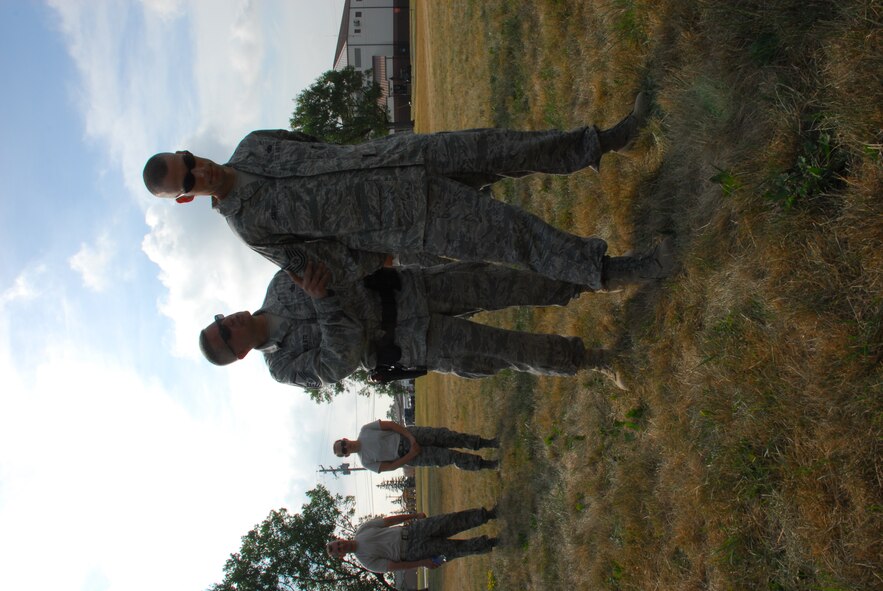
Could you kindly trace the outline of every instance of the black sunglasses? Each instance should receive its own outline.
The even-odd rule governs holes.
[[[346,455],[348,452],[348,445],[346,441],[341,441],[340,444],[340,448],[341,454]]]
[[[236,355],[231,346],[229,340],[232,336],[230,329],[222,323],[224,316],[223,314],[216,314],[214,317],[214,322],[217,326],[222,340],[234,356]]]
[[[186,194],[193,190],[196,180],[192,172],[196,165],[195,157],[188,151],[182,151],[180,154],[187,169],[187,173],[183,180],[182,189],[182,194]]]

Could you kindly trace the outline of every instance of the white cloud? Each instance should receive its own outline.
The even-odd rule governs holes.
[[[201,357],[196,345],[198,332],[209,323],[214,314],[257,309],[262,302],[269,282],[276,270],[271,264],[249,249],[232,234],[221,216],[210,209],[208,198],[199,198],[191,204],[181,205],[165,200],[158,202],[147,210],[147,221],[150,229],[141,246],[147,255],[161,270],[159,278],[168,293],[159,304],[159,311],[174,321],[173,354],[184,357]]]
[[[273,388],[241,388],[236,396],[225,390],[222,382],[207,381],[205,396],[222,403],[207,417],[189,411],[157,381],[144,378],[106,354],[88,350],[62,338],[52,343],[31,375],[22,377],[5,356],[0,361],[5,376],[0,402],[0,552],[4,557],[0,571],[4,588],[35,590],[56,588],[62,579],[68,589],[100,574],[109,591],[162,589],[199,589],[218,579],[225,556],[238,547],[238,538],[290,495],[291,481],[303,481],[311,466],[298,464],[298,445],[305,446],[304,437],[291,436],[300,398]],[[46,531],[52,534],[54,575],[41,584],[32,575],[45,567],[44,556],[32,548],[44,547]],[[239,378],[254,384],[256,366],[243,365]]]
[[[165,20],[169,20],[183,15],[183,4],[181,0],[140,0],[146,11],[155,15]]]
[[[42,292],[41,285],[41,278],[46,272],[46,267],[42,263],[37,266],[24,270],[16,277],[11,286],[0,292],[0,314],[2,314],[6,305],[13,302],[20,301],[27,301],[35,299]]]
[[[107,234],[100,234],[96,240],[94,247],[83,243],[77,253],[70,257],[69,262],[70,267],[81,275],[84,285],[91,290],[98,292],[104,291],[110,283],[110,264],[114,255],[113,251],[114,245]]]

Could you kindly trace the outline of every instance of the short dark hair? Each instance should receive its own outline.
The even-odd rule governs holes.
[[[162,191],[161,185],[168,173],[168,167],[165,158],[169,153],[159,153],[154,155],[147,161],[143,170],[143,180],[146,187],[152,194],[156,195]]]
[[[213,348],[208,340],[207,329],[203,329],[200,333],[199,340],[199,348],[206,359],[213,364],[219,366],[226,366],[238,360],[230,351],[225,349],[220,351]]]

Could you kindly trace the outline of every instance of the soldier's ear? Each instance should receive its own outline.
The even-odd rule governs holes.
[[[194,200],[194,196],[186,196],[182,195],[175,198],[175,201],[180,204],[188,203]]]

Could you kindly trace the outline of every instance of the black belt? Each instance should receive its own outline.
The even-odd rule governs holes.
[[[369,289],[378,293],[381,303],[381,325],[384,335],[376,344],[377,366],[393,366],[401,357],[401,349],[395,343],[395,332],[397,321],[397,311],[396,292],[401,289],[401,280],[397,271],[391,269],[383,268],[363,278],[364,285]]]
[[[402,354],[401,349],[395,342],[395,337],[397,321],[397,309],[396,292],[401,289],[401,279],[397,271],[387,268],[383,268],[363,278],[364,285],[369,289],[378,293],[381,304],[381,328],[384,333],[383,337],[375,343],[376,357],[376,366],[370,375],[373,382],[380,383],[386,383],[391,381],[416,378],[425,375],[426,371],[422,369],[411,369],[405,368],[398,364]]]

